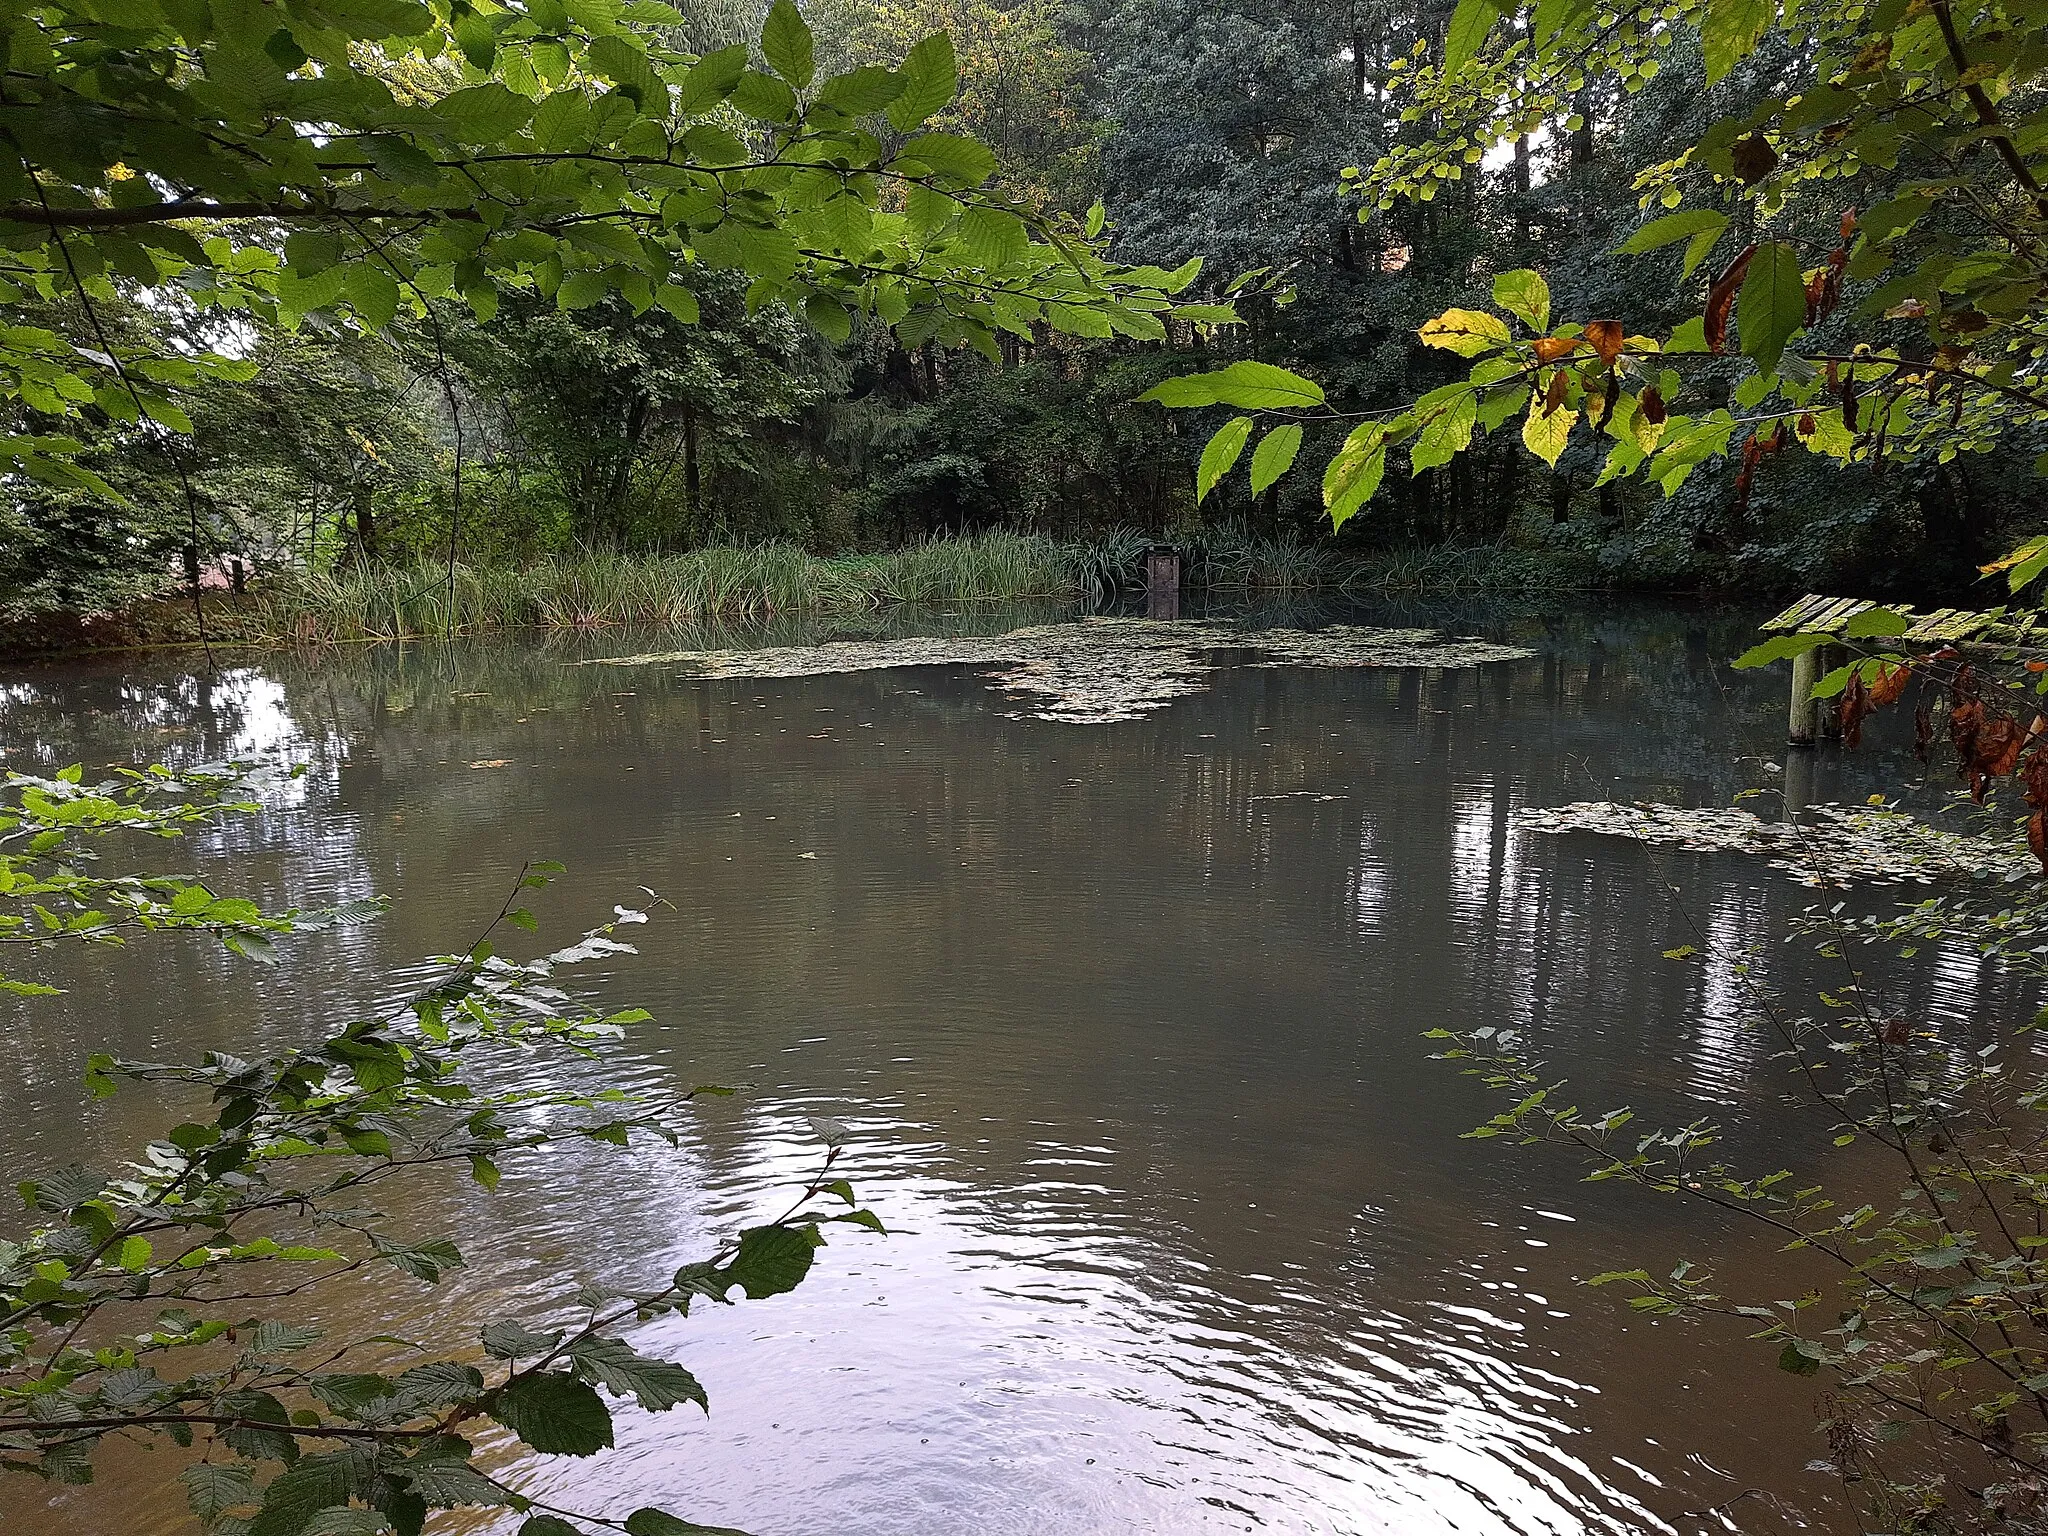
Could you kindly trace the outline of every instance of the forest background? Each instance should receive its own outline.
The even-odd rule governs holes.
[[[1166,344],[1065,334],[1003,335],[994,358],[862,323],[835,345],[777,303],[748,312],[743,277],[706,283],[696,325],[609,293],[580,306],[513,291],[487,327],[450,302],[431,328],[403,312],[382,335],[313,315],[292,331],[250,328],[239,346],[261,365],[253,379],[201,382],[180,397],[195,427],[175,459],[113,421],[86,427],[86,463],[125,496],[125,506],[82,485],[25,484],[0,513],[0,619],[114,608],[176,588],[192,533],[210,570],[331,570],[446,555],[498,567],[591,550],[653,554],[778,539],[820,554],[893,548],[943,534],[1009,530],[1080,544],[1267,539],[1363,558],[1430,550],[1422,569],[1487,583],[1676,590],[1835,588],[1909,599],[1956,595],[2024,529],[2039,429],[2014,430],[1982,454],[1842,466],[1803,454],[1777,456],[1740,497],[1732,457],[1708,462],[1668,499],[1656,485],[1599,478],[1601,446],[1581,439],[1547,469],[1504,432],[1439,468],[1390,480],[1334,535],[1312,476],[1287,477],[1256,495],[1236,476],[1197,499],[1199,451],[1226,412],[1169,412],[1135,398],[1162,378],[1247,357],[1312,374],[1341,409],[1392,407],[1460,375],[1459,359],[1423,345],[1416,328],[1447,307],[1484,303],[1497,272],[1539,269],[1565,312],[1627,314],[1635,324],[1667,326],[1696,311],[1705,274],[1674,282],[1673,261],[1613,258],[1646,218],[1636,179],[1716,120],[1781,87],[1797,60],[1775,34],[1710,90],[1698,60],[1675,57],[1635,92],[1593,81],[1559,121],[1486,158],[1435,198],[1360,218],[1347,174],[1414,134],[1388,81],[1419,41],[1440,49],[1452,6],[1315,0],[819,0],[809,8],[824,72],[899,59],[916,39],[942,29],[954,38],[962,88],[935,126],[976,135],[998,155],[997,190],[1084,226],[1099,203],[1115,260],[1172,267],[1199,255],[1206,265],[1190,300],[1231,298],[1244,325],[1174,326]],[[702,52],[750,40],[759,20],[744,0],[695,0],[682,45]],[[193,312],[193,347],[220,346],[218,313]],[[136,328],[186,323],[159,308],[125,317]]]

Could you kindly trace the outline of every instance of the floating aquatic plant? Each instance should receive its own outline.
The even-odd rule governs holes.
[[[1971,879],[2017,880],[2039,873],[2023,839],[1997,833],[1966,835],[1942,830],[1894,809],[1826,804],[1804,808],[1794,821],[1767,821],[1740,807],[1681,808],[1657,803],[1581,802],[1553,808],[1526,808],[1515,812],[1514,823],[1529,830],[1547,833],[1590,832],[1700,852],[1734,852],[1767,856],[1770,864],[1813,886]]]
[[[991,667],[989,682],[1015,697],[1015,717],[1090,724],[1132,719],[1205,688],[1222,652],[1252,651],[1248,666],[1463,667],[1531,657],[1529,650],[1471,638],[1450,639],[1433,630],[1340,626],[1317,630],[1253,630],[1203,621],[1163,622],[1124,618],[1089,618],[1070,623],[1030,627],[998,635],[834,642],[815,646],[656,653],[599,659],[585,665],[679,665],[689,677],[787,678],[938,665]]]

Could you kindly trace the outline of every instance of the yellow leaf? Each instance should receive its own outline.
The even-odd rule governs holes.
[[[1453,308],[1419,327],[1418,336],[1427,345],[1471,358],[1509,344],[1511,336],[1505,320],[1486,312]]]
[[[1546,413],[1540,401],[1533,401],[1524,422],[1522,440],[1530,451],[1554,468],[1565,447],[1572,427],[1578,419],[1577,410],[1563,407]]]

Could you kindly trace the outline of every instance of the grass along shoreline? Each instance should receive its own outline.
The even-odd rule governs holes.
[[[889,607],[1112,596],[1117,585],[1142,581],[1137,554],[1151,541],[1122,530],[1094,546],[1004,532],[942,538],[882,553],[817,556],[791,543],[714,546],[678,554],[645,555],[586,552],[549,556],[521,566],[426,560],[349,565],[329,572],[283,571],[261,576],[244,596],[208,592],[205,602],[206,637],[215,644],[266,647],[430,638],[508,630],[581,631],[626,627],[658,629],[778,616],[850,614]],[[1542,554],[1506,549],[1393,551],[1361,560],[1292,540],[1214,533],[1187,546],[1187,580],[1196,588],[1274,592],[1558,590],[1588,585]],[[19,655],[196,642],[199,636],[189,598],[173,594],[121,614],[42,616],[0,628],[0,653]]]

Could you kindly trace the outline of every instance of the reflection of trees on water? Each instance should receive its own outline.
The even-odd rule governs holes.
[[[1772,1100],[1766,1046],[1741,1023],[1747,999],[1725,959],[1685,966],[1662,958],[1677,944],[1767,942],[1810,896],[1751,861],[1518,831],[1512,810],[1599,794],[1721,802],[1782,756],[1782,679],[1727,670],[1748,630],[1745,616],[1406,613],[1356,621],[1426,623],[1537,648],[1538,659],[1466,672],[1237,668],[1163,712],[1107,727],[1014,721],[977,678],[944,668],[792,680],[701,680],[569,663],[624,648],[609,634],[540,645],[362,648],[266,662],[274,713],[320,762],[305,804],[267,815],[242,876],[287,903],[381,890],[402,898],[386,923],[309,941],[303,973],[265,978],[178,943],[152,942],[36,1020],[10,1096],[58,1124],[87,1045],[170,1055],[225,1041],[191,998],[228,995],[285,1040],[392,960],[465,943],[522,856],[562,857],[573,871],[546,914],[566,926],[644,883],[676,902],[623,965],[619,1000],[652,1007],[661,1025],[635,1034],[625,1070],[637,1082],[749,1081],[763,1092],[704,1114],[683,1154],[584,1159],[513,1194],[514,1210],[552,1255],[589,1255],[585,1211],[634,1211],[631,1258],[671,1257],[687,1207],[707,1182],[731,1210],[753,1198],[756,1149],[793,1143],[795,1109],[841,1110],[894,1128],[872,1161],[989,1224],[1013,1223],[1207,1329],[1256,1328],[1325,1364],[1374,1331],[1425,1380],[1455,1345],[1416,1298],[1455,1298],[1527,1264],[1553,1296],[1590,1257],[1634,1259],[1690,1241],[1689,1212],[1577,1187],[1574,1168],[1457,1141],[1490,1107],[1419,1039],[1425,1029],[1491,1023],[1535,1031],[1583,1103],[1636,1102],[1648,1121],[1724,1112],[1737,1126],[1736,1154],[1780,1152],[1757,1112]],[[58,688],[0,719],[9,751],[44,751],[69,728],[74,751],[115,761],[176,713],[167,676],[125,714],[118,690],[72,720]],[[1947,955],[1914,982],[1920,1003],[1972,1018],[1999,1000],[1971,958]],[[1535,1204],[1580,1213],[1572,1254],[1524,1248]],[[1796,996],[1820,973],[1799,951],[1766,944],[1763,972]],[[126,1096],[85,1124],[84,1137],[127,1145],[144,1120]],[[195,753],[242,730],[215,699]],[[1574,1420],[1623,1419],[1620,1395],[1570,1407]],[[1617,1357],[1611,1384],[1663,1375]]]

